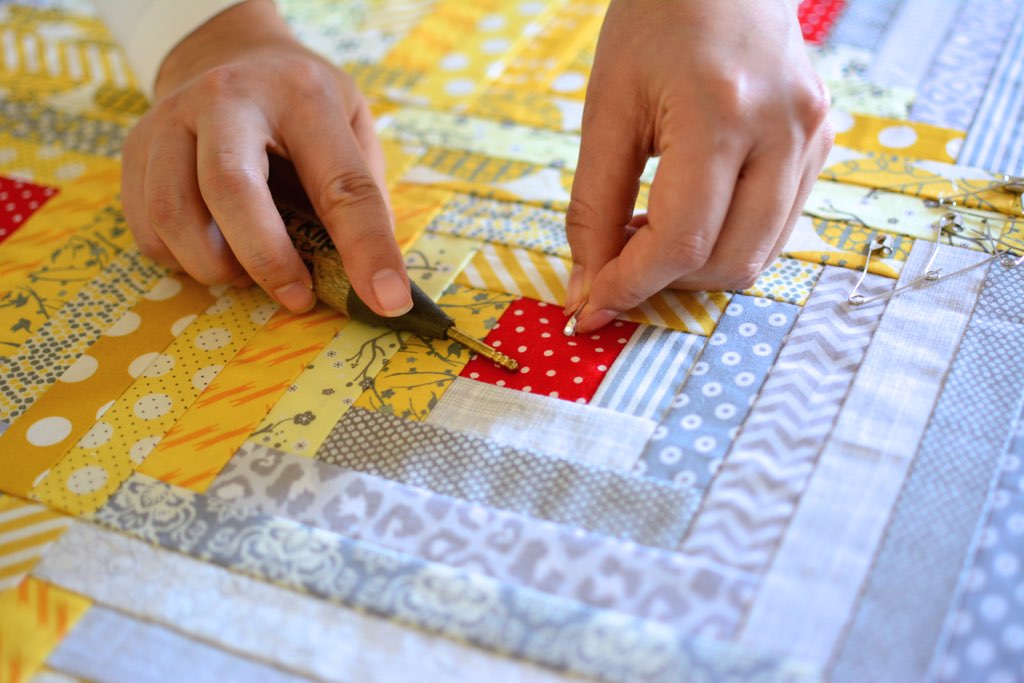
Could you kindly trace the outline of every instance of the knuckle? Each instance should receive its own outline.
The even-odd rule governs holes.
[[[667,255],[677,269],[688,272],[697,270],[705,266],[710,258],[713,245],[707,237],[699,233],[686,232],[680,235],[676,235],[666,241],[665,247]]]
[[[176,265],[176,261],[170,251],[162,241],[154,235],[148,235],[136,234],[135,237],[137,246],[142,254],[152,260],[163,265],[171,266]]]
[[[235,152],[224,150],[216,152],[204,169],[200,180],[201,186],[216,196],[231,196],[259,183],[265,182],[262,172],[257,169],[245,166]]]
[[[729,275],[726,282],[723,283],[723,289],[742,290],[750,289],[757,281],[762,271],[763,267],[759,262],[755,264],[744,264],[734,269]]]
[[[595,231],[598,223],[599,213],[593,205],[578,196],[574,195],[571,199],[566,211],[565,219],[567,234],[570,241],[580,238],[585,234]]]
[[[210,68],[197,78],[195,85],[200,95],[209,101],[213,101],[233,95],[236,90],[239,74],[236,66],[229,64],[222,64]]]
[[[257,281],[265,285],[273,282],[294,280],[288,276],[290,263],[289,254],[265,248],[254,248],[242,257],[244,267]]]
[[[372,177],[368,174],[360,170],[343,170],[331,174],[328,180],[320,185],[316,195],[316,205],[322,207],[325,213],[343,212],[349,209],[383,202],[380,191]]]
[[[185,206],[184,199],[181,195],[172,189],[162,189],[154,192],[152,196],[146,201],[146,217],[154,227],[177,232],[186,227],[188,223],[188,213]]]
[[[821,79],[816,76],[814,78],[798,87],[794,95],[795,112],[798,119],[806,132],[811,133],[819,129],[827,119],[830,103],[830,97],[827,89]]]

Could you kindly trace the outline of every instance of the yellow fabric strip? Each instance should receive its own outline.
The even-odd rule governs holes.
[[[0,497],[0,594],[16,586],[51,544],[61,535],[71,522],[71,519],[40,504],[11,496]]]
[[[471,2],[456,0],[440,0],[432,12],[407,34],[382,61],[382,66],[397,67],[418,72],[425,72],[435,68],[441,59],[455,50],[467,36],[474,33],[480,20],[501,8],[503,4],[497,0],[475,0]]]
[[[435,405],[469,360],[471,353],[463,347],[448,340],[428,339],[410,335],[397,353],[387,360],[354,405],[365,409],[381,411],[414,420],[424,420]],[[519,297],[514,295],[493,293],[460,286],[453,286],[439,299],[439,304],[455,320],[458,327],[474,337],[483,339],[500,317],[505,308]]]
[[[306,367],[252,433],[250,440],[303,456],[313,457],[333,426],[368,387],[387,359],[394,355],[402,344],[404,335],[351,320]],[[479,247],[476,242],[441,234],[428,233],[423,235],[405,255],[411,279],[419,285],[427,295],[436,301]]]
[[[245,290],[228,290],[183,332],[114,403],[88,433],[32,489],[30,497],[75,515],[88,515],[100,506],[136,468],[223,368],[269,319],[278,306],[256,287]]]
[[[965,136],[963,131],[922,123],[857,113],[833,113],[832,120],[844,128],[836,131],[835,143],[852,149],[902,155],[914,158],[954,163]]]
[[[830,164],[818,175],[821,179],[853,184],[930,199],[955,198],[958,205],[1018,216],[1022,213],[1020,195],[998,189],[999,176],[976,169],[933,161],[915,159],[882,152],[861,152],[837,146],[833,148]]]
[[[564,307],[571,261],[565,258],[497,244],[485,244],[456,280],[460,285],[496,292],[506,292]],[[649,301],[624,315],[623,319],[671,328],[705,336],[711,334],[731,296],[720,292],[691,292],[665,291],[654,296]]]
[[[487,90],[488,84],[500,75],[521,50],[534,40],[534,35],[543,31],[543,27],[556,15],[566,0],[548,0],[548,2],[502,3],[484,16],[467,32],[461,35],[458,44],[439,61],[440,68],[427,69],[425,76],[409,93],[413,98],[425,98],[440,109],[478,96]],[[449,26],[448,31],[455,34]]]
[[[113,177],[115,183],[104,192],[89,194],[84,191],[76,193],[83,198],[91,198],[92,202],[106,203],[119,191],[120,161],[67,150],[49,145],[45,146],[13,136],[5,132],[0,132],[0,175],[19,177],[39,184],[62,187],[62,191],[73,190],[71,183],[92,182],[104,176]],[[72,226],[83,225],[94,214],[86,214],[86,220],[67,224]]]
[[[445,190],[408,184],[400,184],[391,191],[392,208],[395,216],[396,238],[401,249],[404,253],[419,239],[435,216],[440,213],[453,194]]]
[[[571,0],[556,9],[539,34],[527,42],[496,81],[499,88],[516,89],[532,92],[546,92],[572,61],[597,33],[603,20],[608,3],[591,0]],[[570,79],[571,84],[575,86],[575,79]]]
[[[109,404],[126,390],[135,378],[160,371],[168,361],[159,355],[190,322],[214,301],[209,289],[184,276],[165,278],[98,340],[0,437],[0,490],[26,497],[38,477],[54,465],[94,424]],[[98,427],[93,440],[100,438],[103,427]]]
[[[53,650],[87,610],[92,603],[86,598],[43,581],[28,577],[15,588],[0,593],[0,680],[11,683],[25,683],[41,667]]]
[[[239,352],[170,430],[138,470],[154,478],[202,493],[239,447],[265,417],[278,398],[286,392],[294,380],[348,320],[322,303],[306,314],[296,315],[281,309]]]

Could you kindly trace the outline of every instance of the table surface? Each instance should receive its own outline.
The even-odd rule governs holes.
[[[1024,276],[1020,197],[1005,188],[1003,174],[1022,174],[1024,11],[1017,0],[808,0],[799,11],[812,61],[831,92],[836,145],[780,258],[745,292],[663,292],[593,335],[564,338],[562,309],[571,257],[562,226],[577,155],[584,93],[605,4],[598,1],[278,0],[303,41],[351,73],[370,100],[388,163],[389,190],[411,277],[467,331],[520,358],[524,368],[510,374],[454,345],[354,323],[324,307],[291,316],[260,291],[202,286],[139,255],[120,209],[120,150],[127,131],[147,107],[120,50],[85,0],[11,0],[0,9],[0,681],[563,681],[1021,681],[1024,677]],[[656,162],[644,174],[637,206],[644,207]],[[869,251],[875,238],[889,238],[886,254]]]

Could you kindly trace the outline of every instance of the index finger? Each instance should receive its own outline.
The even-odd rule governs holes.
[[[283,131],[289,154],[317,214],[323,222],[340,254],[351,284],[361,299],[378,314],[391,317],[408,312],[412,306],[410,287],[401,252],[394,237],[389,210],[382,191],[370,170],[353,126],[363,125],[370,115],[362,98],[355,91],[350,95],[355,105],[353,117],[338,126],[335,116],[344,111],[339,101],[331,112],[332,97],[314,104],[299,104],[296,113],[283,122]],[[325,110],[332,121],[317,125],[309,124],[325,117]]]
[[[580,315],[577,331],[583,333],[602,327],[623,312],[634,308],[684,275],[700,268],[709,258],[728,210],[743,156],[738,146],[729,145],[719,148],[702,142],[688,141],[666,147],[651,188],[646,225],[639,228],[617,256],[609,260],[594,277],[588,302]]]

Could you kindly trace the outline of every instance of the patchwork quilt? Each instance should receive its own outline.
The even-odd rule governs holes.
[[[385,149],[397,231],[411,277],[468,332],[521,359],[520,372],[509,374],[455,344],[367,326],[321,306],[301,316],[282,311],[262,291],[203,286],[141,257],[125,224],[119,197],[121,143],[147,105],[121,52],[86,0],[10,0],[0,10],[0,682],[156,681],[834,681],[838,682],[1024,681],[1024,220],[1018,176],[1024,172],[1024,12],[1019,0],[805,0],[798,10],[814,65],[832,91],[836,146],[783,253],[747,292],[663,292],[593,335],[561,335],[570,257],[563,223],[577,155],[583,98],[605,5],[598,0],[278,0],[301,39],[352,74],[371,101]]]

